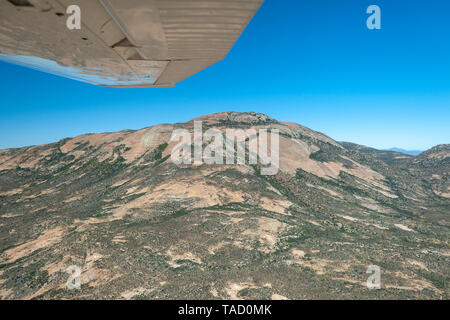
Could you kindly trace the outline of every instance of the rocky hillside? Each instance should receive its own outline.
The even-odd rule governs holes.
[[[261,165],[174,165],[169,156],[176,143],[169,140],[174,129],[193,130],[194,122],[160,125],[135,131],[128,130],[114,133],[91,134],[65,139],[53,144],[14,149],[0,150],[0,299],[49,299],[71,298],[120,299],[212,299],[395,298],[449,299],[450,145],[438,146],[415,157],[391,151],[381,151],[349,143],[339,143],[323,134],[294,123],[282,123],[262,114],[228,112],[201,117],[204,129],[215,128],[223,132],[228,128],[278,129],[280,133],[280,158],[278,174],[273,176],[260,175]],[[375,264],[381,268],[381,290],[370,290],[366,287],[367,267]],[[66,269],[73,264],[81,268],[81,289],[68,290]]]

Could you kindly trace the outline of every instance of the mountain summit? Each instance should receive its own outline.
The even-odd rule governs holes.
[[[448,298],[449,229],[450,187],[450,145],[439,146],[414,157],[391,151],[380,151],[350,143],[338,142],[323,134],[297,124],[280,122],[263,114],[227,112],[200,117],[185,123],[159,125],[134,131],[129,130],[113,133],[88,134],[50,144],[0,151],[0,299],[27,298],[206,299],[403,298]],[[206,128],[224,132],[228,129],[277,129],[279,133],[279,172],[273,176],[260,175],[261,164],[226,165],[190,164],[175,165],[171,160],[171,153],[177,142],[170,139],[175,129],[184,129],[193,134],[194,120],[203,122]],[[366,269],[373,265],[379,266],[382,273],[382,290],[368,290]],[[67,290],[68,266],[78,266],[81,271],[81,289]]]

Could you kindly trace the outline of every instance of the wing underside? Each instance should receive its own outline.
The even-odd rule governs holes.
[[[1,0],[0,5],[0,59],[96,85],[116,87],[170,87],[223,59],[227,54],[264,0]],[[65,12],[70,5],[76,5],[80,8],[81,18],[81,29],[70,30],[65,24],[70,15]]]

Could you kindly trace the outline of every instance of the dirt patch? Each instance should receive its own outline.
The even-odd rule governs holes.
[[[36,239],[25,243],[18,246],[5,251],[5,254],[7,258],[6,263],[11,263],[21,258],[29,255],[38,249],[50,247],[60,242],[64,234],[64,230],[59,227],[52,229],[48,230],[42,234]]]
[[[359,221],[359,219],[352,217],[344,215],[339,215],[340,217],[353,222]]]
[[[242,298],[238,296],[238,294],[241,290],[248,289],[256,289],[260,287],[256,286],[252,283],[245,282],[243,283],[228,283],[227,288],[226,286],[225,291],[231,300],[242,300]]]
[[[261,199],[260,197],[261,204],[260,206],[265,210],[281,214],[290,214],[285,212],[292,204],[293,203],[288,200],[282,200],[270,199],[266,197],[262,197]]]
[[[274,300],[291,300],[286,297],[278,294],[272,294],[271,299]]]
[[[113,238],[112,242],[115,243],[125,243],[127,242],[126,238],[125,240],[123,235],[117,235]]]
[[[18,194],[22,192],[24,190],[21,188],[16,188],[18,189],[13,189],[8,191],[2,192],[0,192],[0,196],[10,196]]]
[[[394,224],[394,226],[402,230],[410,232],[415,232],[415,231],[404,225],[400,224]]]
[[[127,300],[129,300],[137,296],[144,295],[148,294],[154,291],[156,289],[148,289],[141,287],[121,293],[121,297]]]
[[[80,200],[84,199],[83,198],[83,196],[79,195],[80,196],[75,196],[70,198],[63,201],[64,203],[68,203]]]
[[[262,246],[259,250],[266,253],[269,253],[275,249],[275,246],[278,240],[278,236],[280,231],[284,230],[287,226],[286,224],[274,219],[266,217],[261,217],[257,219],[257,227],[245,230],[242,234],[243,236],[248,237],[259,240]]]

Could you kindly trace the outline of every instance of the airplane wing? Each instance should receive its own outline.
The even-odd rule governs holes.
[[[117,87],[170,87],[223,59],[237,40],[264,0],[0,0],[0,60],[18,64],[100,86]],[[67,20],[75,17],[68,8],[72,5],[80,7],[81,29],[68,29]]]

